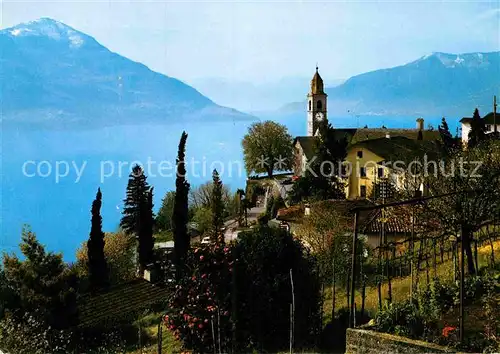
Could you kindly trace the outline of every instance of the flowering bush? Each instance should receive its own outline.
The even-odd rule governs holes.
[[[189,251],[186,262],[187,273],[176,286],[169,301],[170,312],[166,315],[164,320],[167,327],[174,335],[176,339],[181,340],[186,348],[198,352],[213,351],[213,346],[225,348],[230,337],[229,333],[231,328],[229,312],[230,306],[230,291],[232,266],[231,253],[231,248],[216,244],[203,246]]]

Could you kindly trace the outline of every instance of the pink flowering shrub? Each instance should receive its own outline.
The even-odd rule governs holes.
[[[214,344],[218,348],[220,339],[221,348],[225,348],[231,337],[231,327],[229,311],[231,304],[231,275],[232,269],[231,248],[220,245],[204,245],[189,251],[186,262],[187,268],[187,273],[177,285],[169,301],[170,312],[164,318],[166,327],[173,333],[176,339],[181,340],[186,349],[202,352],[213,351]]]

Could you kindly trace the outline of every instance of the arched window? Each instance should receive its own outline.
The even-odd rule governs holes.
[[[318,110],[322,110],[322,102],[323,101],[319,100],[317,102],[317,108]]]
[[[309,112],[311,109],[311,100],[309,100]]]

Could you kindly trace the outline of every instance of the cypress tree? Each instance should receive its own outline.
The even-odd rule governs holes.
[[[174,242],[174,258],[176,270],[176,275],[178,280],[182,275],[184,266],[184,262],[190,245],[190,239],[187,231],[188,213],[188,195],[190,186],[186,179],[185,156],[185,149],[188,135],[183,131],[178,148],[178,155],[176,161],[176,187],[173,211],[172,216],[172,226]]]
[[[91,221],[91,228],[89,240],[87,242],[88,264],[90,287],[93,292],[106,287],[109,283],[108,274],[108,269],[104,253],[104,247],[105,243],[104,238],[104,233],[102,230],[102,218],[100,214],[100,211],[102,203],[102,194],[99,187],[95,199],[93,202],[91,212],[92,216]]]
[[[484,140],[486,135],[486,128],[483,120],[480,116],[478,109],[476,108],[473,115],[470,126],[472,126],[468,136],[468,146],[473,147],[477,146],[480,142]]]
[[[151,188],[147,193],[145,202],[141,204],[140,220],[139,227],[138,248],[139,268],[141,275],[146,266],[153,262],[153,250],[154,246],[153,231],[154,226],[153,199],[153,188]]]
[[[212,236],[214,240],[219,243],[224,243],[224,236],[222,230],[224,223],[223,217],[224,213],[224,204],[222,195],[223,193],[223,187],[222,182],[219,177],[218,171],[214,169],[213,174],[213,188],[211,204],[212,220]]]

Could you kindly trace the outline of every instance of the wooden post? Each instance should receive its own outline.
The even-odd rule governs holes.
[[[350,306],[351,311],[350,316],[350,328],[354,328],[355,306],[354,302],[355,300],[355,292],[356,270],[355,272],[356,266],[357,241],[358,233],[358,223],[359,211],[356,211],[354,217],[354,229],[353,238],[352,253],[351,276],[350,302],[351,308]]]
[[[465,226],[461,225],[460,242],[460,300],[459,327],[460,343],[463,343],[464,335],[464,295],[465,297],[464,288],[464,269],[465,271],[464,262],[464,241],[465,237],[464,232],[464,227]]]

